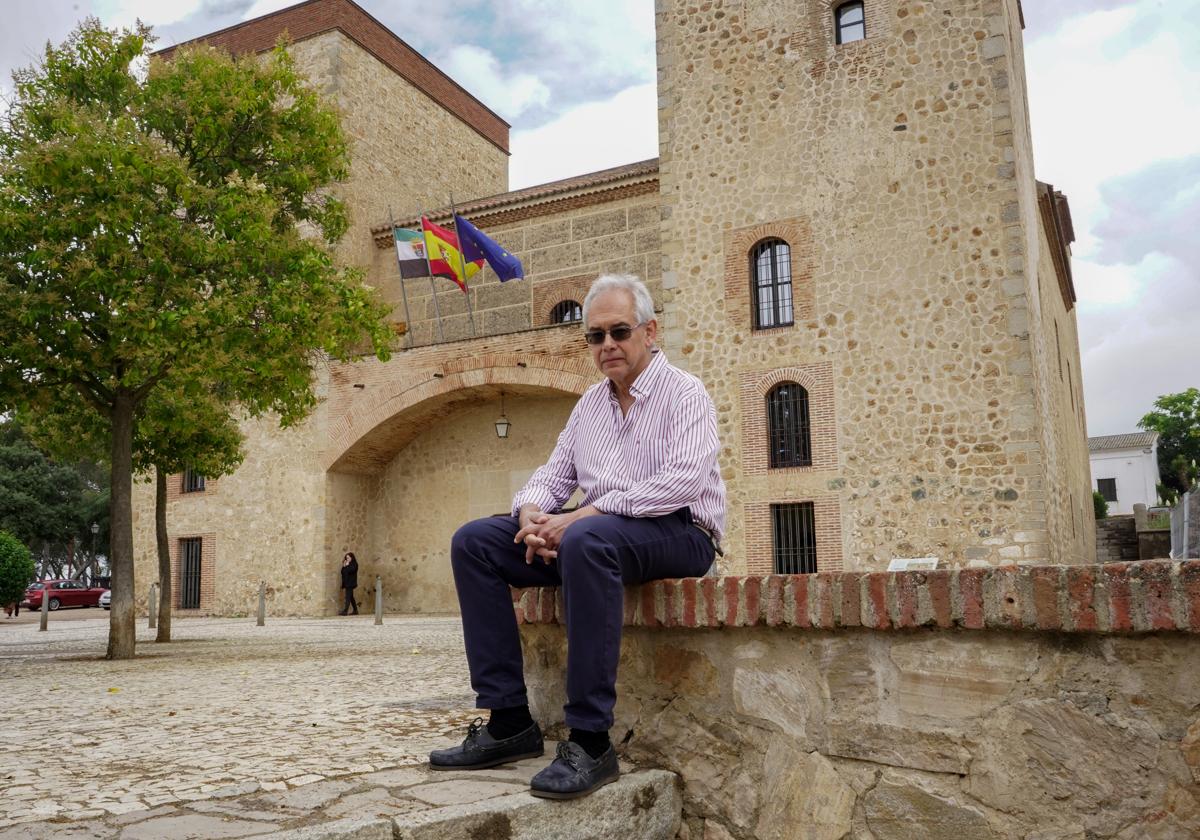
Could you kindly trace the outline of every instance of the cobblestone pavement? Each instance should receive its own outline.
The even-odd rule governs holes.
[[[362,790],[362,809],[339,802],[335,812],[370,810],[391,797],[378,791],[419,784],[427,750],[456,741],[474,713],[457,617],[390,617],[376,627],[371,616],[327,619],[272,619],[261,629],[251,619],[185,619],[174,622],[175,642],[159,646],[141,618],[137,660],[110,663],[104,659],[108,613],[89,620],[51,622],[49,632],[39,633],[36,624],[0,626],[0,682],[4,687],[0,742],[7,746],[0,772],[0,837],[244,837],[310,818],[309,809]],[[416,796],[391,809],[431,807]]]

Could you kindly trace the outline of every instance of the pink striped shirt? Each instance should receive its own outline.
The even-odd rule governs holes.
[[[629,389],[635,400],[624,417],[609,379],[590,387],[576,404],[548,462],[537,470],[513,500],[514,516],[524,504],[535,504],[545,512],[559,509],[578,487],[584,495],[581,505],[593,505],[602,512],[633,517],[656,517],[689,506],[694,520],[721,537],[725,529],[725,488],[716,462],[719,448],[715,407],[699,379],[669,364],[663,352],[657,351]]]

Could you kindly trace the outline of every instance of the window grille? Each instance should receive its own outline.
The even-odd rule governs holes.
[[[816,545],[813,502],[774,504],[770,505],[773,530],[774,568],[776,574],[798,574],[815,573],[817,569]]]
[[[551,313],[551,322],[556,324],[565,323],[578,322],[582,320],[582,308],[580,304],[573,300],[564,300],[555,305]]]
[[[1115,478],[1102,478],[1097,480],[1097,488],[1106,502],[1114,502],[1118,501],[1116,482]]]
[[[189,468],[184,471],[182,485],[182,491],[185,493],[205,491],[205,480],[204,476]]]
[[[180,609],[198,609],[200,604],[201,561],[202,551],[202,538],[188,538],[180,540],[181,569],[180,580]]]
[[[761,242],[754,247],[752,257],[753,292],[755,312],[755,329],[763,329],[794,324],[790,254],[790,246],[782,240],[773,239]]]
[[[769,455],[769,467],[774,468],[808,466],[812,465],[811,436],[808,395],[806,389],[794,382],[785,382],[774,387],[766,397]]]
[[[865,21],[864,6],[862,2],[848,2],[838,7],[835,12],[835,36],[837,45],[865,39]]]

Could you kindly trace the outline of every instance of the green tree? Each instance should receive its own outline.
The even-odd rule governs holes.
[[[265,58],[235,58],[206,47],[183,48],[169,62],[151,58],[144,78],[130,70],[136,60],[148,57],[148,29],[110,31],[88,19],[59,47],[48,46],[40,66],[14,74],[15,95],[0,131],[0,401],[48,417],[65,386],[74,389],[107,423],[111,487],[112,606],[107,656],[126,659],[135,655],[131,496],[135,418],[159,387],[199,400],[220,382],[220,397],[251,417],[274,411],[283,426],[295,423],[313,408],[312,366],[324,353],[343,359],[367,349],[387,357],[386,311],[355,272],[336,266],[330,249],[348,226],[344,206],[330,188],[348,172],[347,144],[335,113],[304,85],[282,45]]]
[[[1155,409],[1144,416],[1138,423],[1140,428],[1159,433],[1157,455],[1162,485],[1176,494],[1186,492],[1195,485],[1200,475],[1197,466],[1200,462],[1200,388],[1190,388],[1181,392],[1160,396],[1154,403]]]
[[[1108,512],[1108,502],[1099,491],[1093,491],[1094,519],[1101,520],[1107,518]]]
[[[26,546],[10,533],[0,530],[0,606],[20,601],[28,584],[34,579],[34,562]]]
[[[94,520],[107,532],[107,476],[95,463],[80,459],[78,449],[67,449],[68,457],[55,460],[43,453],[31,439],[27,425],[9,417],[0,421],[0,530],[6,530],[45,559],[56,576],[66,574],[69,567],[80,568],[84,550],[93,543],[89,527]]]

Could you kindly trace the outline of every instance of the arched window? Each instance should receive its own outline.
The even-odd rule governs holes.
[[[755,313],[755,329],[761,329],[791,325],[794,321],[791,275],[790,248],[786,242],[778,239],[770,239],[757,243],[752,252],[752,270]]]
[[[582,308],[580,304],[573,300],[564,300],[554,306],[551,313],[551,322],[555,324],[577,322],[582,320]]]
[[[785,382],[776,386],[767,394],[766,401],[769,454],[769,467],[776,468],[812,466],[812,455],[808,397],[806,389],[794,382]]]
[[[865,23],[864,6],[862,2],[847,2],[837,7],[834,14],[835,20],[835,39],[837,44],[844,44],[865,39]]]

